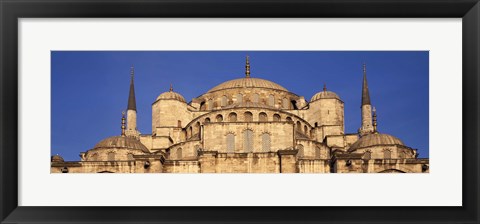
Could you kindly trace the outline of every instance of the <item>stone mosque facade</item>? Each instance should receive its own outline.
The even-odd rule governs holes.
[[[250,63],[247,55],[245,70],[245,77],[224,82],[214,87],[188,103],[183,96],[172,89],[159,95],[152,104],[152,131],[149,135],[140,133],[137,128],[137,116],[134,83],[134,72],[132,67],[127,111],[123,113],[120,135],[103,139],[85,152],[80,152],[80,161],[66,161],[59,155],[51,156],[51,173],[57,173],[429,173],[429,160],[419,158],[416,150],[404,144],[399,138],[377,131],[376,112],[371,103],[367,81],[366,65],[363,65],[363,79],[361,95],[361,123],[357,133],[345,133],[344,120],[344,103],[337,94],[324,88],[308,101],[304,98],[271,81],[250,76]]]

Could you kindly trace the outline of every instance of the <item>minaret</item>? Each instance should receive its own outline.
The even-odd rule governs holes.
[[[246,64],[245,68],[246,70],[245,72],[246,78],[250,78],[250,68],[249,57],[247,54],[246,59]]]
[[[369,93],[367,81],[366,70],[366,65],[364,62],[363,67],[363,82],[362,89],[361,110],[361,117],[362,122],[361,126],[359,130],[359,133],[361,136],[374,132],[374,128],[372,122],[372,111]]]
[[[131,75],[130,86],[128,102],[127,111],[127,134],[128,136],[132,135],[137,136],[137,118],[136,103],[134,87],[134,68],[132,65],[130,75]]]
[[[122,123],[121,128],[121,136],[126,136],[125,131],[125,127],[126,129],[125,124],[125,113],[126,112],[122,111],[122,117],[121,121],[122,119],[121,125]]]

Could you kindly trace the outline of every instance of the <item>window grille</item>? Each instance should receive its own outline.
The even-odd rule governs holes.
[[[280,115],[278,114],[274,114],[273,119],[273,121],[280,121],[281,119]]]
[[[264,122],[266,122],[268,120],[267,115],[266,113],[262,112],[259,114],[259,121]]]
[[[252,122],[253,120],[253,114],[250,112],[245,112],[244,114],[244,118],[246,122]]]
[[[275,100],[273,95],[269,95],[268,104],[270,106],[274,106],[275,104]]]
[[[265,152],[269,152],[271,148],[271,143],[270,134],[266,133],[263,133],[262,136],[262,151]]]
[[[253,131],[251,130],[245,130],[244,133],[244,145],[243,143],[244,148],[244,152],[252,152],[253,150]]]
[[[237,120],[237,114],[232,112],[232,113],[229,114],[229,121],[232,122],[236,122]]]

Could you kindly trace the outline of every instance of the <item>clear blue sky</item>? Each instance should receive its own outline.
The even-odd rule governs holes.
[[[60,154],[68,161],[79,161],[79,153],[90,149],[103,138],[121,134],[121,113],[127,106],[131,65],[135,66],[135,86],[137,106],[138,128],[142,134],[151,133],[151,105],[159,94],[168,90],[170,84],[189,101],[224,81],[244,77],[245,55],[249,54],[251,65],[251,76],[266,79],[279,84],[298,95],[304,96],[307,101],[326,84],[328,90],[336,92],[345,103],[345,133],[356,133],[360,125],[360,112],[362,77],[362,63],[366,62],[369,88],[372,105],[377,108],[379,132],[390,134],[399,138],[408,146],[419,149],[420,157],[429,157],[429,55],[427,51],[398,52],[292,51],[155,51],[142,52],[126,51],[83,52],[75,51],[53,51],[51,55],[52,109],[51,113],[52,127],[51,139],[52,155]]]

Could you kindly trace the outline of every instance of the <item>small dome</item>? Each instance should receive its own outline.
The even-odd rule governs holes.
[[[136,150],[140,150],[146,153],[149,153],[149,151],[141,142],[136,139],[131,137],[121,136],[114,136],[102,140],[95,145],[93,149],[97,149],[118,148],[123,148]]]
[[[58,155],[51,156],[51,162],[64,162],[64,160],[61,156],[57,154]]]
[[[368,134],[364,136],[363,136],[353,144],[350,147],[348,151],[351,152],[361,148],[363,148],[380,145],[402,145],[403,147],[404,143],[401,140],[393,136],[387,134],[375,133],[371,133],[373,134]]]
[[[180,94],[176,92],[172,91],[167,91],[169,92],[165,92],[159,95],[156,100],[161,100],[159,99],[168,100],[177,100],[186,103],[186,101],[184,97]]]
[[[311,98],[310,102],[313,102],[320,99],[336,99],[340,100],[340,97],[335,93],[330,91],[324,90],[320,92],[319,92],[316,94]]]
[[[227,81],[216,86],[209,90],[208,92],[212,92],[225,89],[238,88],[252,87],[253,88],[265,88],[284,91],[288,91],[288,90],[280,85],[270,81],[264,79],[256,78],[252,78],[248,77],[250,78],[243,78],[231,80]]]

